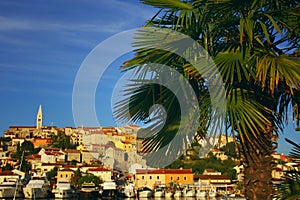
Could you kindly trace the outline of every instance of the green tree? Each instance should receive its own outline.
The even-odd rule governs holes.
[[[81,187],[81,186],[84,182],[91,183],[91,182],[95,184],[95,186],[99,186],[99,185],[101,182],[100,178],[94,175],[88,174],[87,175],[83,175],[78,181],[78,186]]]
[[[71,144],[70,146],[70,136],[68,136],[61,132],[60,133],[59,131],[57,135],[53,135],[52,138],[52,146],[56,148],[66,149],[70,148]]]
[[[236,152],[236,145],[238,145],[233,142],[229,142],[231,143],[228,143],[224,146],[220,148],[220,150],[225,152],[225,154],[233,158],[238,158],[238,156]]]
[[[55,177],[57,176],[58,168],[59,167],[54,167],[52,170],[46,173],[47,179],[48,180],[52,183],[50,184],[56,184],[57,180]]]
[[[32,142],[28,141],[24,141],[21,145],[21,150],[26,152],[27,155],[31,155],[34,151],[34,144],[33,146]]]
[[[272,199],[272,181],[271,172],[273,167],[271,155],[276,148],[278,133],[283,127],[289,112],[300,113],[299,98],[300,83],[299,50],[299,2],[294,0],[281,1],[277,0],[268,1],[248,0],[244,1],[230,0],[211,1],[195,0],[188,1],[172,0],[143,0],[142,2],[160,9],[156,16],[147,22],[147,26],[137,33],[134,44],[137,49],[135,57],[122,65],[123,70],[136,70],[140,77],[144,77],[148,74],[158,77],[160,73],[159,69],[154,70],[149,63],[159,63],[171,67],[184,76],[192,87],[198,99],[200,116],[198,134],[202,136],[208,131],[207,127],[216,122],[212,108],[207,86],[208,81],[216,77],[215,71],[209,71],[209,77],[204,77],[192,63],[172,52],[173,43],[180,43],[181,37],[167,37],[173,33],[165,29],[183,33],[196,41],[206,50],[213,59],[221,75],[226,91],[226,119],[224,123],[239,145],[239,150],[245,169],[244,189],[246,197],[250,199]],[[142,86],[133,83],[127,89],[128,93],[129,107],[130,119],[134,121],[151,122],[151,115],[148,111],[152,105],[159,104],[163,106],[168,114],[163,127],[157,133],[146,139],[145,150],[154,151],[168,144],[177,132],[181,119],[180,105],[175,96],[171,91],[164,87],[156,84],[146,84]],[[121,120],[128,119],[126,109],[128,108],[127,101],[120,101],[114,116]],[[195,57],[194,61],[200,58],[186,50],[183,42],[179,51],[190,53],[190,57]],[[204,73],[211,66],[206,66],[204,61],[202,65]],[[171,47],[170,51],[161,50],[160,46]],[[290,102],[293,106],[293,110],[289,109]],[[153,30],[153,27],[166,28]],[[298,114],[295,119],[299,120]]]
[[[71,182],[75,187],[79,188],[79,184],[78,183],[82,176],[82,174],[80,170],[79,169],[74,172],[74,176],[71,178]]]
[[[13,167],[9,164],[7,163],[6,165],[2,167],[2,171],[9,171],[13,170]]]

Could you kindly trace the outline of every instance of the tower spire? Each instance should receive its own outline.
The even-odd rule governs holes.
[[[37,114],[36,125],[36,129],[41,129],[42,127],[42,122],[43,118],[42,120],[43,116],[42,111],[42,107],[43,106],[39,105],[38,113]]]

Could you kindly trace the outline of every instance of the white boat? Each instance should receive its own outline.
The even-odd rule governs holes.
[[[167,190],[165,194],[165,197],[168,198],[173,198],[174,196],[174,191],[170,190]]]
[[[180,190],[175,190],[174,197],[174,198],[178,198],[182,197],[182,191]]]
[[[186,197],[195,197],[196,195],[195,189],[193,188],[184,188],[183,192],[183,196]]]
[[[56,188],[52,190],[53,195],[54,193],[55,198],[63,199],[68,198],[74,198],[78,197],[79,194],[76,191],[74,187],[71,183],[57,183]]]
[[[134,185],[133,184],[129,184],[125,186],[124,189],[124,195],[126,198],[130,198],[135,197],[135,193],[136,194],[134,189]]]
[[[217,195],[217,191],[215,190],[210,190],[208,194],[209,197],[216,197]]]
[[[101,194],[102,198],[109,198],[116,197],[117,195],[117,186],[115,182],[113,181],[105,181],[105,182],[101,184]]]
[[[94,199],[99,197],[100,195],[100,191],[98,187],[96,187],[96,185],[92,182],[84,182],[81,187],[80,192],[80,199]]]
[[[143,188],[138,188],[138,192],[136,193],[138,193],[138,197],[141,198],[148,198],[153,196],[153,191],[150,189],[146,187],[141,187]]]
[[[16,181],[5,181],[0,184],[0,198],[18,198],[22,198],[23,196],[23,192],[20,184]]]
[[[31,180],[29,182],[23,189],[24,197],[27,198],[33,199],[42,198],[47,198],[50,194],[51,196],[51,191],[50,186],[48,182],[44,176],[33,176]]]
[[[158,198],[162,198],[165,197],[165,187],[163,187],[159,186],[155,188],[154,191],[154,197]]]
[[[199,188],[196,192],[196,197],[206,197],[206,192],[205,191],[201,191]]]

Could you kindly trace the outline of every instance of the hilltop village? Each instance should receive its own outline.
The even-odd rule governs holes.
[[[201,155],[200,149],[204,142],[200,139],[196,139],[186,153],[173,163],[163,169],[155,169],[147,166],[147,162],[143,157],[143,139],[137,137],[140,127],[136,125],[128,125],[121,127],[70,127],[60,128],[53,126],[44,126],[42,108],[40,105],[37,114],[35,126],[10,126],[1,139],[0,158],[1,169],[0,176],[0,184],[11,177],[27,179],[34,175],[38,175],[47,177],[53,188],[60,183],[72,183],[79,189],[83,183],[92,182],[96,185],[107,182],[114,181],[118,187],[130,184],[136,189],[144,187],[153,189],[162,184],[166,187],[195,185],[202,190],[231,191],[242,196],[243,172],[243,167],[240,163],[234,147],[233,138],[220,134],[217,141],[206,155]],[[280,185],[284,180],[284,172],[288,170],[299,169],[299,161],[282,154],[273,154],[273,158],[276,165],[272,173],[274,185]]]

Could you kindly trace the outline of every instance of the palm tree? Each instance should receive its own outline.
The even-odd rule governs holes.
[[[218,117],[210,104],[215,99],[210,96],[208,85],[210,81],[215,79],[216,75],[220,73],[226,92],[226,114],[224,120],[225,127],[235,139],[245,169],[244,188],[246,197],[250,199],[272,199],[272,182],[271,171],[273,166],[271,155],[277,147],[277,142],[278,133],[282,130],[290,112],[298,114],[295,119],[299,120],[299,98],[300,87],[299,44],[299,8],[298,1],[292,0],[283,1],[277,0],[266,1],[250,0],[243,1],[231,0],[163,0],[143,0],[142,2],[161,9],[156,15],[148,21],[146,27],[138,32],[134,44],[137,49],[135,57],[122,65],[123,70],[135,70],[140,77],[145,78],[148,72],[156,78],[161,72],[156,68],[151,67],[150,63],[157,63],[169,66],[185,77],[191,86],[196,96],[198,105],[198,124],[197,135],[203,138],[208,131],[212,131],[210,125],[216,123],[223,124]],[[167,113],[165,124],[161,126],[154,123],[142,135],[147,135],[152,129],[156,132],[145,140],[145,150],[149,152],[165,147],[176,135],[182,119],[181,105],[172,91],[165,87],[158,84],[150,84],[140,85],[136,79],[127,89],[127,94],[131,95],[116,105],[115,118],[122,120],[130,118],[134,121],[154,122],[155,118],[147,111],[155,104],[161,104]],[[180,36],[168,37],[175,32],[179,32],[186,35],[195,41],[208,52],[208,56],[214,60],[218,70],[209,70],[210,64],[201,63],[202,71],[198,69],[188,57],[180,56],[175,49],[190,53],[190,58],[198,55],[191,54]],[[129,117],[126,112],[127,102],[129,102]],[[173,44],[177,42],[181,44],[180,48]],[[161,46],[170,47],[162,50]],[[292,103],[294,109],[289,109]],[[157,158],[158,162],[164,158]],[[182,84],[178,84],[179,89]]]

